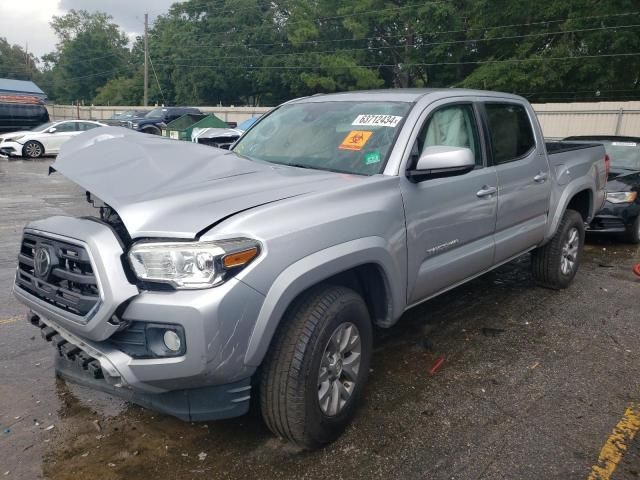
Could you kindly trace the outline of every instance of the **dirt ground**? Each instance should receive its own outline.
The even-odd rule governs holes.
[[[534,286],[527,256],[409,311],[393,329],[377,331],[372,372],[361,410],[343,437],[323,450],[304,453],[271,436],[256,413],[232,420],[197,424],[185,423],[55,379],[52,348],[24,318],[25,310],[10,294],[21,230],[28,220],[63,213],[88,213],[81,191],[57,174],[46,176],[51,160],[29,161],[0,159],[0,479],[201,479],[292,478],[521,479],[587,479],[609,437],[629,407],[640,403],[640,280],[631,273],[631,264],[640,262],[640,249],[611,239],[590,239],[580,272],[570,290],[555,292]],[[640,479],[640,434],[627,449],[611,479]],[[429,371],[441,355],[445,362],[434,374]]]

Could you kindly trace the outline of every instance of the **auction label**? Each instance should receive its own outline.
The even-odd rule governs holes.
[[[351,131],[344,139],[338,148],[342,150],[349,150],[358,151],[362,149],[367,142],[369,138],[373,135],[373,132],[367,131]]]
[[[395,128],[402,119],[402,117],[398,116],[391,115],[369,114],[363,114],[357,116],[352,125],[357,126],[382,126]]]

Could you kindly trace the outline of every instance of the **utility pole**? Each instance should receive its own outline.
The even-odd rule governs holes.
[[[148,59],[149,55],[148,50],[148,13],[145,13],[144,18],[144,98],[143,103],[145,107],[148,105]]]

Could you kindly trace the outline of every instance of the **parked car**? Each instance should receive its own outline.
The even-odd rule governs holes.
[[[194,130],[192,137],[193,142],[215,147],[225,149],[229,149],[231,145],[237,141],[243,133],[251,127],[259,118],[253,117],[240,123],[237,127],[224,129],[222,128],[207,128],[199,129],[199,131]]]
[[[0,132],[24,131],[38,126],[49,121],[49,114],[44,104],[30,102],[32,103],[3,102],[0,98]]]
[[[603,209],[594,219],[591,223],[588,230],[592,232],[623,234],[627,240],[635,244],[640,244],[640,137],[614,136],[574,136],[564,139],[568,141],[598,142],[603,144],[610,160],[610,168],[607,187],[606,203]]]
[[[143,117],[149,112],[142,110],[127,110],[122,112],[113,114],[110,119],[102,120],[100,121],[105,124],[115,126],[128,126],[128,121],[137,118]]]
[[[24,230],[14,288],[15,296],[30,309],[29,319],[58,350],[56,368],[62,376],[189,421],[234,417],[246,413],[255,394],[266,423],[275,434],[310,449],[335,440],[353,416],[370,370],[373,325],[392,327],[406,310],[530,251],[534,278],[543,286],[556,289],[569,287],[581,263],[585,226],[603,206],[606,180],[604,146],[555,143],[549,153],[531,104],[519,96],[481,91],[416,89],[342,93],[297,99],[273,110],[243,136],[230,151],[206,148],[189,142],[170,142],[109,128],[77,138],[66,146],[52,167],[104,202],[97,219],[56,216],[31,222]]]
[[[67,120],[69,121],[49,122],[38,126],[30,130],[10,133],[0,135],[0,153],[9,157],[16,156],[22,156],[30,158],[36,158],[45,155],[50,155],[57,154],[64,143],[76,135],[89,130],[106,125],[100,122],[85,120]]]
[[[145,133],[157,135],[161,135],[163,129],[170,122],[186,114],[203,114],[198,108],[190,107],[157,107],[145,114],[144,116],[131,119],[127,122],[127,126],[132,129]]]

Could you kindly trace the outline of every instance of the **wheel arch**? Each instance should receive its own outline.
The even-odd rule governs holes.
[[[555,211],[550,212],[548,226],[545,236],[544,243],[548,242],[555,234],[566,210],[571,209],[578,211],[582,217],[584,222],[588,223],[593,219],[594,211],[594,200],[595,196],[593,186],[589,179],[584,179],[568,185],[562,193],[557,204]]]
[[[250,337],[244,363],[252,367],[260,365],[271,343],[274,334],[282,318],[291,304],[302,294],[309,289],[321,283],[329,283],[345,286],[353,289],[362,295],[374,323],[381,326],[390,326],[401,314],[405,305],[405,287],[406,283],[387,248],[385,239],[377,237],[371,237],[333,246],[304,258],[291,265],[279,274],[268,291]],[[390,282],[394,278],[402,278],[402,282]]]
[[[150,134],[159,135],[161,134],[161,130],[158,126],[151,124],[152,125],[147,125],[142,127],[141,132],[142,133]]]

